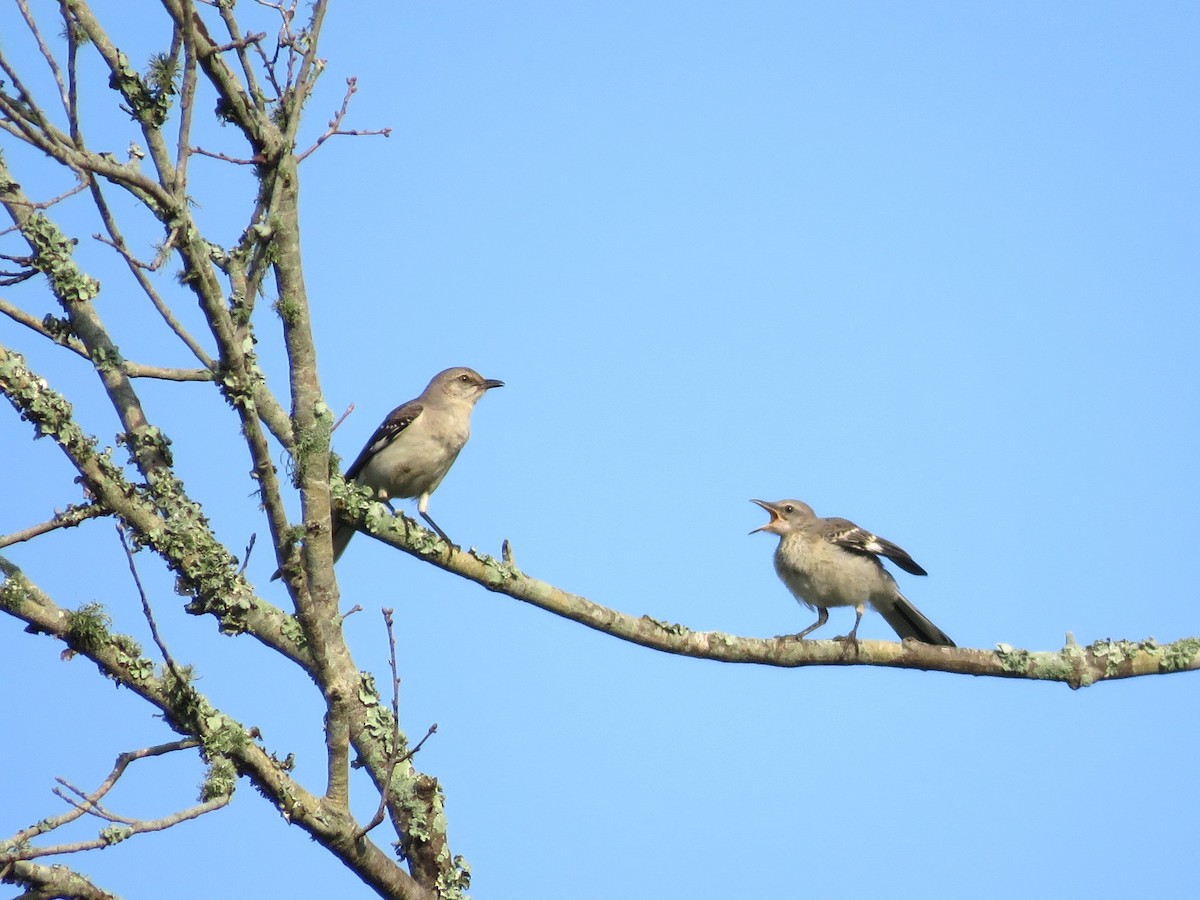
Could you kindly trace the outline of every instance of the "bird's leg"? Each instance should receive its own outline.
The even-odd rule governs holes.
[[[851,630],[847,635],[834,638],[837,640],[846,642],[847,647],[853,646],[856,657],[859,652],[859,645],[857,637],[857,630],[863,617],[865,607],[863,603],[859,603],[855,608],[856,612],[856,619],[854,625]]]
[[[403,525],[406,539],[409,537],[409,526],[410,520],[394,507],[392,503],[392,498],[381,492],[379,496],[380,501],[385,505],[393,517],[398,517]]]
[[[453,549],[455,546],[449,537],[425,511],[419,511],[422,517],[440,537],[444,541]]]
[[[828,620],[828,610],[821,606],[818,610],[818,618],[816,622],[807,628],[792,637],[797,640],[803,640],[809,634],[824,625]]]
[[[418,511],[421,516],[450,548],[452,553],[455,545],[444,531],[437,524],[428,513],[427,509],[428,503],[428,493],[423,493],[418,499]]]
[[[397,516],[397,512],[392,503],[392,498],[385,488],[375,488],[374,493],[375,499],[385,505],[393,516]]]

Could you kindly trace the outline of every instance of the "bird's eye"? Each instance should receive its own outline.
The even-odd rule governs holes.
[[[784,507],[784,512],[790,514],[795,512],[795,507],[789,504]]]
[[[464,383],[471,383],[471,377],[465,373],[459,376],[459,380]]]

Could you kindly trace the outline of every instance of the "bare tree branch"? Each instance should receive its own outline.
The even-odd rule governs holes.
[[[394,610],[386,608],[382,610],[389,641],[389,659],[392,678],[392,716],[393,730],[392,741],[388,756],[387,774],[377,810],[372,819],[356,833],[355,839],[359,840],[382,822],[391,798],[391,784],[397,765],[411,760],[424,744],[437,730],[437,723],[432,724],[422,738],[412,749],[401,755],[400,750],[403,739],[399,726],[399,699],[400,679],[397,667],[393,616]]]
[[[159,678],[128,637],[111,633],[95,611],[87,609],[72,613],[58,606],[13,564],[0,555],[0,610],[28,623],[34,629],[64,642],[71,650],[95,662],[105,674],[161,710],[171,726],[199,740],[206,748],[219,747],[252,782],[275,803],[288,821],[299,826],[353,870],[381,896],[413,900],[433,900],[435,894],[404,873],[387,853],[367,839],[354,840],[359,827],[343,804],[311,793],[287,774],[286,768],[251,739],[245,728],[221,712],[194,689],[182,698],[173,678]],[[26,846],[31,836],[28,829],[9,844],[16,847],[12,859],[31,858]],[[56,847],[56,852],[71,852],[103,845],[92,841]],[[156,828],[169,827],[180,814],[146,823]],[[79,817],[85,811],[78,807],[62,815]],[[205,811],[211,799],[185,813]],[[41,823],[32,827],[38,834],[46,832]],[[0,855],[0,867],[8,860]]]
[[[30,891],[21,897],[31,900],[48,900],[52,898],[65,898],[69,900],[120,900],[117,896],[101,889],[83,876],[62,865],[48,866],[26,861],[15,861],[6,866],[0,866],[0,881],[23,885]]]
[[[166,665],[178,683],[183,684],[187,680],[182,672],[178,668],[159,632],[149,601],[138,573],[135,561],[123,528],[118,521],[116,530],[138,593],[144,614],[150,629],[152,637],[161,654]]]
[[[98,234],[93,236],[114,248],[125,261],[129,270],[164,322],[205,368],[211,371],[215,366],[214,361],[198,342],[184,329],[146,275],[146,271],[156,269],[170,252],[179,234],[178,225],[169,232],[155,261],[150,264],[140,263],[129,250],[122,234],[98,184],[93,184],[92,190],[94,202],[109,235],[109,240]]]
[[[37,43],[40,53],[51,71],[59,90],[60,99],[65,112],[70,116],[70,103],[61,70],[54,56],[45,42],[39,28],[30,11],[26,0],[17,0],[18,7],[26,23]]]
[[[43,210],[48,209],[65,200],[87,189],[91,179],[83,172],[83,180],[72,187],[47,200],[28,203],[29,208],[35,210]],[[14,225],[0,231],[0,237],[16,231],[18,227]]]
[[[311,666],[308,650],[296,639],[295,620],[255,595],[249,585],[236,574],[237,562],[212,533],[199,509],[174,481],[161,483],[153,492],[130,483],[120,469],[96,449],[96,440],[83,432],[72,419],[68,402],[48,386],[47,382],[30,371],[22,358],[0,345],[0,389],[21,415],[33,424],[39,434],[51,436],[77,470],[96,504],[125,523],[140,545],[152,547],[180,578],[180,586],[191,594],[190,612],[214,614],[226,633],[248,633],[309,671]]]
[[[132,762],[200,746],[200,741],[193,739],[186,739],[122,753],[118,756],[110,773],[95,791],[86,795],[72,787],[70,789],[81,797],[82,802],[72,802],[72,808],[63,814],[43,819],[34,825],[15,834],[7,843],[11,844],[24,844],[41,835],[46,834],[74,821],[90,811],[117,783]],[[49,854],[43,850],[26,855],[19,855],[12,857],[18,859],[30,859]],[[69,787],[63,779],[57,779],[59,783]]]
[[[381,135],[385,137],[390,137],[392,129],[388,128],[373,130],[342,130],[341,125],[348,111],[350,99],[357,91],[357,80],[354,76],[346,79],[347,89],[340,108],[328,123],[326,131],[308,148],[298,156],[298,160],[302,161],[316,151],[326,140],[335,135],[358,136],[374,136]]]
[[[64,331],[53,331],[46,327],[45,320],[39,320],[0,297],[0,312],[44,337],[70,350],[79,356],[92,362],[87,350],[77,338]],[[148,365],[122,360],[119,365],[123,373],[130,378],[152,378],[179,382],[190,381],[212,381],[213,373],[207,369],[188,369]]]
[[[830,640],[796,640],[789,636],[766,638],[741,637],[719,632],[700,632],[646,615],[633,617],[524,574],[515,565],[474,550],[454,553],[438,536],[403,516],[391,516],[384,505],[369,500],[360,488],[341,482],[334,487],[335,496],[344,506],[342,515],[359,529],[396,548],[493,591],[530,604],[622,640],[666,653],[725,662],[790,667],[866,665],[1007,678],[1055,681],[1077,688],[1108,680],[1200,670],[1200,638],[1186,637],[1163,645],[1154,640],[1104,640],[1080,647],[1070,634],[1059,651],[1028,651],[1000,643],[992,650],[939,647],[913,641],[895,642],[860,640],[860,654],[847,654],[843,643]]]
[[[0,549],[18,543],[23,542],[58,529],[74,527],[89,519],[108,514],[105,510],[94,504],[87,503],[79,505],[71,505],[45,522],[0,537]]]

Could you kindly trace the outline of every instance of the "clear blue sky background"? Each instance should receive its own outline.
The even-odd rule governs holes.
[[[392,138],[337,138],[304,164],[305,250],[328,404],[357,408],[334,438],[349,459],[383,416],[445,366],[465,364],[508,383],[478,406],[473,439],[431,507],[456,540],[494,553],[507,537],[526,572],[626,612],[755,637],[795,632],[812,620],[775,579],[754,498],[798,497],[895,539],[931,572],[900,587],[962,646],[1058,649],[1066,637],[1170,640],[1200,633],[1195,584],[1200,306],[1200,7],[1190,3],[384,2],[334,4],[322,48],[329,65],[306,134],[319,134],[351,74],[360,78],[349,127],[393,127]],[[445,785],[452,846],[474,866],[476,898],[976,897],[1121,895],[1195,883],[1196,676],[1148,678],[1073,692],[1063,686],[868,669],[785,670],[721,665],[654,654],[495,595],[360,537],[339,564],[349,637],[360,665],[387,678],[380,606],[397,608],[403,725],[414,738],[439,723],[417,762]],[[0,681],[7,686],[0,749],[0,836],[60,809],[52,777],[94,787],[118,752],[172,737],[140,701],[0,618]],[[370,896],[243,783],[231,810],[73,862],[124,897]],[[199,667],[201,689],[281,755],[296,752],[300,779],[323,784],[319,696],[250,639],[221,639],[210,621],[186,617],[163,569],[146,555],[138,559],[174,655]],[[232,547],[263,533],[234,419],[208,386],[145,386],[149,412],[171,436],[187,484]],[[150,642],[110,524],[95,524],[5,552],[63,605],[102,600],[118,627]],[[0,428],[6,476],[0,532],[25,527],[78,497],[66,462],[4,407]],[[187,365],[162,329],[138,327],[146,308],[78,222],[81,259],[106,281],[100,307],[131,359]],[[117,812],[155,817],[192,801],[202,767],[185,758],[145,763],[111,799]],[[246,216],[245,173],[197,160],[192,188],[217,239],[232,243]],[[93,398],[80,416],[105,441],[117,428],[83,366],[38,347],[29,358],[58,387]],[[154,48],[148,14],[113,26],[140,65]],[[288,603],[261,548],[248,573],[273,603]],[[9,8],[0,23],[5,50],[24,60],[30,51]],[[286,387],[269,317],[259,346],[277,388]],[[40,315],[51,310],[41,289],[3,291]],[[210,147],[242,152],[230,128],[200,134]],[[889,639],[888,626],[870,614],[861,635]],[[17,326],[1,321],[0,340],[30,345]],[[852,614],[835,611],[824,636],[845,632]],[[355,803],[366,819],[376,802],[360,784]],[[3,139],[14,168],[33,160]],[[95,115],[88,132],[103,145],[107,126]],[[101,77],[89,93],[110,106]]]

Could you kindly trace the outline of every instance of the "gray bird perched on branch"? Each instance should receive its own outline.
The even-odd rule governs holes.
[[[440,484],[469,438],[471,413],[478,400],[490,389],[503,386],[503,381],[485,378],[468,367],[454,367],[436,374],[420,396],[394,409],[378,428],[345,473],[345,478],[372,488],[377,498],[387,502],[395,498],[416,499],[419,514],[447,544],[453,543],[428,513],[429,497]],[[355,532],[352,526],[338,521],[332,535],[335,562],[341,555]]]
[[[855,624],[845,639],[854,643],[866,603],[871,603],[901,638],[912,638],[932,645],[955,646],[952,640],[913,606],[900,592],[894,580],[878,559],[884,556],[908,573],[922,576],[928,574],[899,546],[865,530],[846,519],[817,517],[811,507],[798,500],[763,501],[751,500],[771,514],[771,521],[749,533],[768,532],[781,537],[773,559],[777,574],[796,599],[819,614],[817,621],[794,637],[801,639],[827,622],[829,607],[852,606],[856,611]]]

